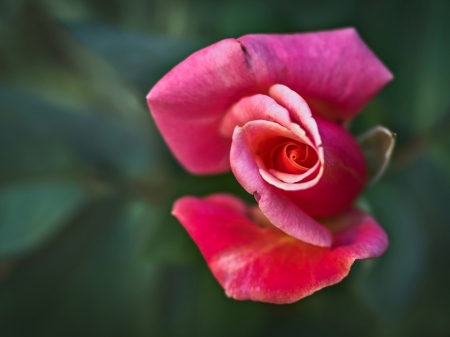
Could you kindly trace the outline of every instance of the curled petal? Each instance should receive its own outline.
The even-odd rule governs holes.
[[[320,148],[319,159],[317,161],[317,156],[314,164],[304,172],[293,174],[288,173],[290,177],[294,177],[299,182],[294,184],[287,183],[276,174],[272,175],[267,172],[273,172],[272,167],[268,165],[271,160],[276,160],[273,155],[275,154],[278,147],[288,141],[303,141],[297,135],[276,123],[263,120],[259,120],[246,123],[243,128],[236,128],[235,133],[241,129],[245,138],[245,143],[249,148],[255,161],[258,165],[260,173],[265,181],[283,190],[298,190],[308,188],[317,184],[323,172],[323,149]],[[232,168],[238,166],[242,159],[230,155]],[[237,136],[233,135],[232,152],[235,145]],[[304,182],[303,178],[311,178]],[[317,148],[314,146],[313,151]]]
[[[317,124],[306,101],[296,92],[283,85],[275,84],[269,90],[270,95],[278,104],[286,109],[291,117],[295,122],[286,127],[290,129],[300,136],[304,132],[306,131],[315,146],[319,148],[321,145],[321,140]]]
[[[275,226],[291,236],[308,243],[319,246],[326,247],[330,247],[332,240],[331,232],[325,227],[316,221],[279,189],[266,182],[260,174],[260,170],[247,143],[244,133],[243,128],[236,127],[233,137],[233,144],[230,154],[230,160],[233,172],[238,180],[247,192],[253,194],[262,212],[270,221]],[[258,124],[271,122],[251,122]],[[272,123],[275,127],[278,124]]]
[[[256,120],[262,120],[271,121],[288,128],[292,123],[289,112],[277,103],[274,99],[269,96],[260,94],[249,96],[241,99],[230,107],[225,113],[223,117],[220,128],[221,133],[227,138],[231,138],[235,127],[244,125],[248,122]]]
[[[313,146],[313,140],[317,142],[320,137],[318,133],[317,126],[305,101],[297,94],[286,87],[281,85],[274,85],[269,91],[274,94],[276,100],[270,96],[259,94],[242,98],[229,109],[226,112],[221,123],[220,130],[225,137],[231,137],[236,126],[242,126],[251,121],[258,120],[262,120],[274,122],[290,130],[306,144]],[[283,98],[286,102],[286,106],[293,107],[289,112],[279,101],[283,102]],[[294,103],[288,104],[287,100],[294,101]]]
[[[186,229],[198,246],[214,275],[230,297],[241,300],[250,300],[274,303],[289,303],[294,302],[323,288],[339,282],[348,274],[351,266],[356,259],[365,259],[379,256],[386,250],[388,243],[386,235],[373,218],[358,210],[351,210],[336,218],[327,220],[327,224],[333,229],[334,239],[333,244],[330,248],[313,246],[295,239],[272,227],[260,227],[243,214],[211,199],[202,200],[194,197],[183,197],[175,203],[173,213]]]

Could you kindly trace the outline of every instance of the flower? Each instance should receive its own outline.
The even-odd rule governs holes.
[[[231,169],[239,182],[258,202],[258,208],[249,206],[233,196],[220,194],[201,199],[186,196],[175,203],[173,213],[181,222],[199,247],[213,273],[228,295],[237,299],[247,299],[276,303],[289,303],[300,299],[324,287],[338,282],[347,275],[354,260],[379,256],[387,249],[387,236],[373,218],[351,206],[366,184],[366,166],[363,154],[356,141],[342,125],[356,115],[373,95],[392,79],[392,75],[361,40],[353,28],[314,33],[283,35],[249,35],[236,39],[224,40],[197,52],[178,65],[156,84],[147,97],[149,106],[156,123],[173,153],[186,168],[196,174],[220,173]]]

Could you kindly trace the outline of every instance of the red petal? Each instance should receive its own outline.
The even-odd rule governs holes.
[[[331,248],[316,247],[295,239],[276,229],[268,227],[259,227],[244,215],[221,203],[216,203],[213,199],[203,200],[192,197],[183,197],[175,203],[173,213],[187,230],[200,249],[214,275],[230,297],[241,300],[250,300],[274,303],[292,303],[323,288],[339,282],[347,275],[354,260],[380,256],[386,250],[388,243],[387,236],[374,219],[358,210],[352,210],[334,219],[328,220],[328,225],[334,229],[334,242]]]

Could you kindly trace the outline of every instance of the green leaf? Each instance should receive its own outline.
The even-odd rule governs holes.
[[[83,189],[72,183],[66,183],[39,183],[24,185],[16,185],[4,187],[0,190],[0,257],[12,255],[34,248],[53,237],[79,209],[83,204],[85,196]]]
[[[22,183],[31,180],[39,179],[44,177],[53,179],[61,177],[67,178],[70,176],[81,176],[84,171],[83,163],[65,138],[57,135],[43,124],[42,118],[35,122],[35,116],[28,116],[8,107],[3,99],[4,92],[0,92],[0,105],[2,112],[0,119],[0,183]],[[33,114],[40,113],[40,109],[34,109]],[[23,99],[23,96],[17,95],[17,99]]]
[[[423,229],[411,196],[405,189],[396,185],[391,179],[390,184],[382,184],[374,187],[366,194],[373,209],[374,216],[380,224],[387,231],[390,243],[387,252],[380,258],[372,260],[359,262],[362,266],[360,284],[363,298],[367,300],[370,306],[386,321],[395,321],[404,315],[415,291],[421,274],[425,264],[425,246]]]
[[[395,134],[386,128],[381,126],[376,126],[359,137],[358,141],[365,157],[368,170],[368,180],[369,184],[373,184],[378,181],[388,166],[393,150],[395,142]]]
[[[435,1],[426,4],[425,26],[422,32],[422,37],[420,47],[417,51],[420,63],[417,67],[417,71],[418,75],[416,92],[412,99],[414,103],[413,118],[414,126],[418,132],[430,131],[436,123],[442,116],[448,104],[448,89],[450,86],[450,66],[448,60],[450,57],[450,48],[448,44],[441,42],[447,37],[446,33],[450,27],[447,17],[450,7],[450,3],[446,1]]]
[[[186,337],[193,336],[204,337],[215,336],[219,337],[234,336],[261,336],[264,328],[261,322],[267,319],[269,315],[267,305],[249,301],[238,301],[228,298],[204,262],[199,268],[192,267],[184,268],[169,266],[162,269],[163,284],[160,288],[160,302],[154,304],[159,306],[158,317],[161,323],[157,335],[166,336]]]
[[[190,54],[202,47],[202,44],[198,41],[190,40],[172,39],[122,30],[114,27],[100,24],[92,24],[85,23],[69,25],[68,28],[86,47],[100,55],[112,65],[128,80],[139,85],[145,90],[149,90],[151,86],[171,68],[176,64],[180,62]]]
[[[61,158],[69,156],[71,152],[75,153],[78,160],[101,171],[108,171],[115,174],[143,177],[148,177],[160,151],[160,142],[158,137],[148,129],[134,128],[126,124],[121,124],[105,116],[97,114],[85,114],[75,110],[69,110],[53,105],[29,95],[14,91],[3,89],[0,93],[0,102],[12,111],[2,118],[5,122],[0,128],[9,129],[12,125],[16,130],[5,130],[5,134],[0,137],[6,138],[2,146],[6,147],[6,157],[14,157],[14,147],[19,146],[27,150],[18,153],[22,154],[22,166],[19,162],[17,166],[24,168],[23,163],[33,157],[49,151],[44,145],[52,143],[50,148],[60,153]],[[75,161],[70,164],[72,169],[81,174],[80,168],[73,165]],[[23,133],[25,138],[15,142]],[[10,162],[4,162],[7,167]],[[61,146],[67,150],[60,150]],[[30,152],[35,152],[29,157]],[[11,149],[9,144],[13,144]]]
[[[23,9],[8,21],[2,34],[4,43],[0,44],[0,68],[5,69],[5,77],[9,82],[8,86],[40,98],[53,104],[69,110],[76,110],[84,114],[95,114],[105,116],[122,124],[129,124],[136,128],[150,127],[151,123],[145,103],[145,91],[141,92],[131,83],[125,80],[122,75],[100,56],[81,45],[62,25],[55,22],[45,10],[46,6],[39,3],[29,1]]]
[[[159,213],[157,209],[143,200],[125,200],[121,197],[112,197],[95,203],[81,213],[68,229],[46,247],[33,256],[20,261],[0,286],[0,324],[3,336],[97,336],[148,336],[154,329],[156,323],[155,318],[157,308],[154,304],[156,295],[154,287],[158,279],[156,267],[141,258],[141,249],[144,241],[159,220]]]

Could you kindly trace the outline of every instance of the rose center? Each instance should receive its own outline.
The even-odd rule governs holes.
[[[305,172],[316,164],[318,157],[315,150],[308,145],[303,143],[292,140],[286,140],[281,142],[272,149],[270,156],[270,160],[268,168],[276,170],[280,172],[295,174],[300,174]]]

